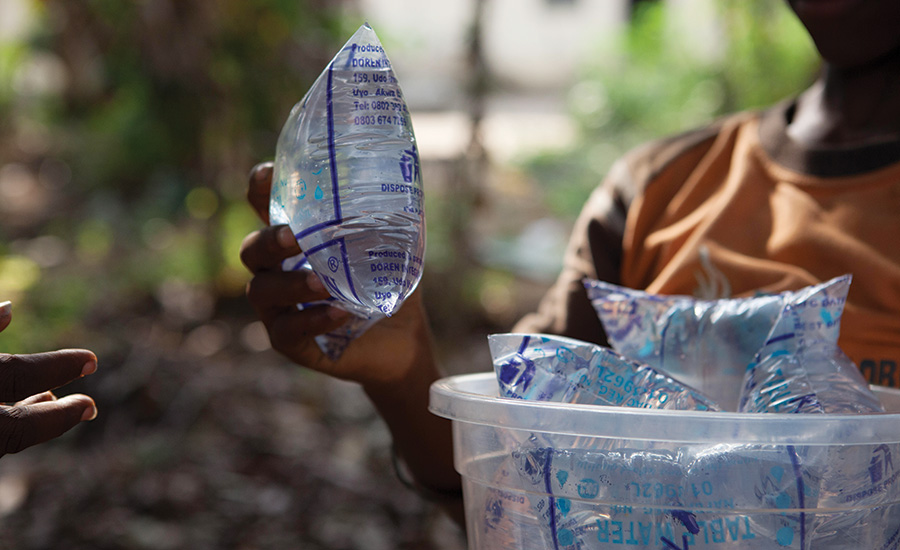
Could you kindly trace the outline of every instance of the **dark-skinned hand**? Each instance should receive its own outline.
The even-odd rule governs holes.
[[[413,292],[392,316],[381,320],[351,342],[337,361],[332,361],[321,352],[314,337],[332,331],[348,320],[350,314],[336,307],[325,305],[299,310],[295,304],[326,299],[329,294],[317,277],[309,271],[283,272],[280,266],[283,260],[302,252],[289,226],[266,226],[247,236],[241,246],[241,260],[254,275],[247,286],[247,297],[265,326],[273,347],[294,362],[331,376],[360,383],[391,431],[394,449],[412,474],[412,483],[433,493],[461,495],[460,478],[454,469],[450,422],[428,412],[429,387],[440,375],[432,349],[432,338],[420,292]],[[269,224],[268,207],[273,172],[271,163],[257,165],[251,172],[248,193],[249,202],[264,223]],[[462,498],[451,498],[441,504],[452,517],[462,523]]]
[[[18,355],[0,353],[0,403],[6,403],[0,406],[0,454],[15,453],[34,445],[56,438],[83,421],[91,420],[97,416],[96,405],[90,397],[80,394],[69,395],[58,399],[51,391],[83,376],[93,373],[97,368],[97,358],[91,351],[79,349],[66,349],[42,353]],[[11,302],[2,302],[0,306],[0,332],[11,323]]]
[[[323,355],[314,339],[318,335],[333,331],[347,321],[351,314],[339,308],[326,305],[299,310],[295,304],[329,298],[328,292],[312,271],[283,272],[280,266],[283,260],[302,252],[288,225],[266,227],[247,236],[241,246],[241,260],[254,275],[247,287],[247,297],[265,326],[273,348],[299,364],[338,378],[359,382],[364,385],[393,383],[407,376],[423,356],[431,360],[430,340],[427,322],[418,293],[412,293],[398,312],[379,322],[351,343],[338,361],[332,361]],[[268,207],[272,178],[272,163],[257,165],[251,172],[248,193],[249,202],[264,223],[269,223]]]

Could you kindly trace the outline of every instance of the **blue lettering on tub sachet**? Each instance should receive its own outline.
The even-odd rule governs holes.
[[[495,371],[503,396],[534,400],[676,410],[720,410],[719,406],[709,397],[652,367],[627,358],[608,348],[574,339],[544,334],[492,334],[488,338]]]

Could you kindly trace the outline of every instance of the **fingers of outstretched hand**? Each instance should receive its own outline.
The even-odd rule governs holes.
[[[16,405],[29,405],[42,402],[53,401],[57,399],[55,395],[51,391],[47,391],[29,397],[23,400],[19,401]]]
[[[5,301],[0,304],[0,331],[4,330],[11,322],[12,312],[11,302]]]
[[[263,270],[268,270],[278,268],[283,260],[299,254],[301,250],[289,226],[283,225],[281,226],[267,227],[249,234],[244,240],[241,246],[240,257],[245,266],[253,273]]]
[[[271,183],[273,171],[273,163],[268,162],[255,165],[250,173],[247,197],[249,202],[263,222],[269,224],[269,219],[268,208],[271,189]]]
[[[15,453],[29,447],[52,439],[61,435],[82,421],[91,420],[96,417],[97,409],[92,399],[86,395],[74,394],[58,399],[47,399],[34,396],[12,406],[0,406],[0,454]]]
[[[61,386],[77,378],[93,373],[97,367],[97,357],[89,350],[69,349],[42,353],[21,355],[0,354],[0,402],[14,402]]]

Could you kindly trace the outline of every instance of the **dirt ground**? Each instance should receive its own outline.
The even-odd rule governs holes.
[[[260,343],[260,327],[240,305],[233,313],[184,333],[169,328],[162,319],[136,317],[112,329],[131,344],[122,356],[100,354],[100,369],[96,374],[60,390],[60,394],[82,391],[95,397],[101,413],[95,421],[78,426],[62,438],[0,459],[0,548],[14,550],[324,549],[389,549],[458,550],[466,547],[460,529],[396,480],[390,462],[388,432],[356,385],[329,379],[291,364]]]

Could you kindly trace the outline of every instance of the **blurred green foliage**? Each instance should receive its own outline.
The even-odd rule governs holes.
[[[0,299],[13,299],[16,322],[0,336],[0,350],[16,352],[66,346],[90,346],[100,354],[107,350],[82,337],[110,338],[133,316],[149,313],[186,330],[209,320],[232,299],[240,299],[247,276],[236,254],[243,237],[261,225],[244,201],[247,170],[256,162],[272,157],[279,130],[287,114],[359,21],[347,21],[344,0],[222,0],[215,2],[165,0],[122,2],[115,0],[9,0],[29,7],[34,18],[25,33],[0,42],[0,291]],[[605,44],[571,92],[571,110],[581,129],[581,141],[573,150],[530,159],[526,168],[547,190],[542,194],[559,217],[570,221],[613,160],[637,143],[694,126],[726,112],[765,105],[800,90],[812,77],[817,59],[805,33],[781,0],[746,2],[715,1],[718,32],[703,46],[686,42],[686,28],[674,25],[663,2],[645,2],[626,32]],[[429,261],[436,274],[459,272],[460,259],[468,254],[451,228],[465,227],[476,201],[429,199]],[[458,281],[460,297],[483,284]]]
[[[10,352],[98,344],[76,340],[92,327],[98,330],[143,311],[166,310],[165,290],[174,281],[213,302],[206,316],[213,315],[219,301],[241,296],[247,276],[236,255],[243,237],[261,225],[244,200],[247,172],[254,163],[273,157],[276,137],[287,115],[356,24],[346,22],[344,2],[321,0],[254,0],[121,2],[117,0],[16,0],[31,15],[25,31],[0,43],[0,166],[14,166],[26,184],[15,193],[20,200],[0,204],[0,299],[13,299],[15,322],[1,337],[3,350]],[[168,317],[172,322],[201,322],[209,319]]]
[[[572,115],[579,125],[580,138],[576,147],[569,151],[538,156],[526,162],[527,169],[537,180],[558,191],[547,195],[555,212],[567,219],[577,214],[588,195],[615,160],[629,149],[643,142],[691,129],[726,113],[764,107],[798,93],[812,82],[818,65],[818,57],[808,34],[783,0],[761,0],[750,2],[718,0],[711,3],[715,25],[707,29],[702,18],[689,21],[675,21],[675,12],[664,2],[641,2],[625,32],[600,45],[596,62],[587,67],[569,95]],[[560,181],[566,182],[566,192],[558,192]]]

